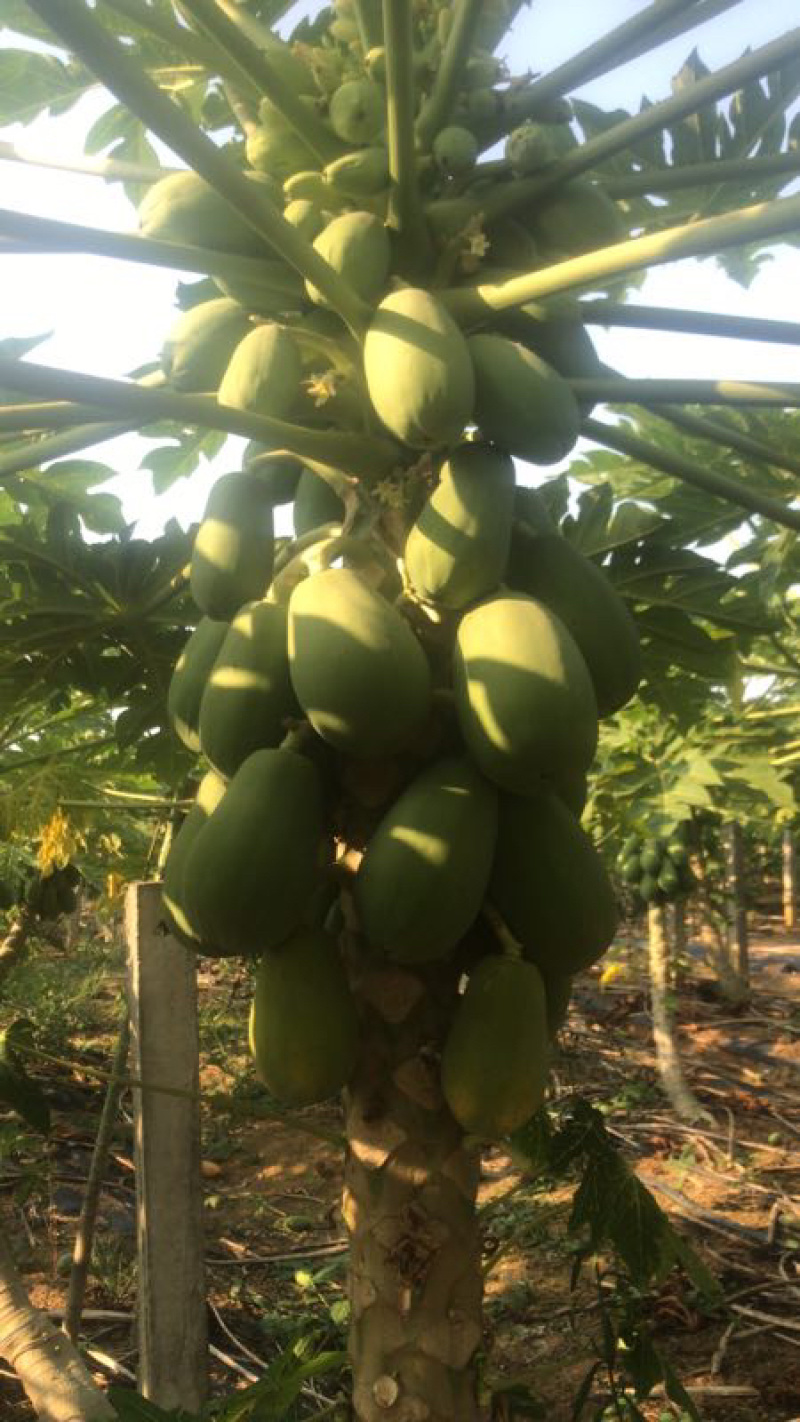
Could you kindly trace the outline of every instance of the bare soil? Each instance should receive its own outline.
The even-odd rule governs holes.
[[[626,1157],[723,1286],[726,1305],[708,1310],[678,1270],[640,1303],[652,1330],[707,1422],[800,1422],[800,942],[762,920],[751,946],[753,989],[749,1003],[734,1010],[715,998],[709,974],[692,944],[681,974],[678,1013],[683,1060],[692,1088],[714,1122],[677,1122],[660,1092],[653,1064],[643,953],[635,938],[611,950],[618,972],[581,977],[554,1062],[551,1095],[556,1104],[580,1094],[601,1109]],[[284,1121],[252,1076],[244,1046],[249,981],[247,971],[227,963],[202,967],[204,1159],[213,1387],[218,1396],[243,1388],[295,1337],[311,1336],[318,1347],[342,1347],[346,1333],[344,1232],[339,1212],[341,1152],[328,1137],[341,1129],[336,1109],[314,1109]],[[496,1393],[494,1418],[530,1417],[534,1397],[548,1422],[569,1422],[577,1389],[601,1346],[601,1308],[592,1267],[570,1288],[574,1250],[566,1229],[575,1181],[550,1189],[525,1180],[509,1155],[495,1150],[485,1160],[481,1199],[486,1221],[486,1388],[518,1383],[519,1411],[508,1393]],[[118,1009],[121,971],[118,959],[105,968],[101,989],[82,1000],[50,1060],[36,1068],[54,1106],[54,1129],[47,1145],[0,1114],[0,1216],[35,1304],[57,1312],[64,1305],[68,1259],[103,1092],[97,1077],[113,1048],[108,1025]],[[134,1207],[130,1104],[126,1102],[106,1176],[94,1270],[86,1300],[85,1339],[98,1380],[124,1382],[136,1369]],[[345,1419],[346,1376],[316,1384],[291,1416]],[[21,1422],[32,1415],[12,1374],[0,1373],[0,1419]],[[37,984],[66,981],[65,954],[52,944],[36,948]],[[0,1026],[18,1014],[28,984],[23,967],[7,989]],[[649,1422],[680,1416],[662,1396],[638,1405]],[[604,1388],[600,1373],[584,1417],[598,1416]],[[37,1001],[26,1012],[37,1021]]]

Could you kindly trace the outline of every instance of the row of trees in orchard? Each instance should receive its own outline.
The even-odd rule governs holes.
[[[711,74],[693,51],[667,98],[608,113],[573,95],[584,84],[730,8],[724,0],[657,0],[549,73],[511,73],[495,54],[522,7],[511,0],[342,0],[299,18],[275,0],[14,0],[5,18],[20,44],[4,57],[7,118],[66,111],[94,84],[113,98],[88,146],[111,149],[101,173],[127,185],[132,230],[121,234],[0,209],[0,253],[83,252],[187,273],[146,367],[131,378],[60,370],[38,361],[35,337],[0,342],[0,531],[3,874],[25,876],[25,839],[49,822],[52,842],[28,900],[72,857],[100,889],[108,872],[163,877],[164,924],[193,954],[247,959],[254,971],[249,1037],[256,1069],[277,1101],[298,1109],[343,1093],[353,1415],[360,1422],[468,1422],[486,1415],[477,1370],[482,1338],[481,1243],[476,1201],[483,1151],[540,1122],[552,1049],[577,974],[598,962],[616,935],[623,882],[650,906],[651,938],[668,902],[693,888],[702,816],[791,824],[796,806],[797,549],[800,385],[759,381],[759,342],[799,343],[800,325],[634,304],[641,276],[653,265],[708,256],[746,286],[776,242],[797,241],[800,196],[782,195],[800,168],[793,104],[800,80],[800,32],[792,31]],[[132,428],[159,442],[146,458],[162,489],[195,470],[233,434],[249,440],[243,459],[216,480],[199,526],[138,539],[102,485],[112,472],[82,452]],[[754,355],[750,382],[622,377],[597,356],[592,329],[625,326],[742,338]],[[42,1417],[114,1416],[73,1355],[45,1338],[17,1363]],[[576,1127],[570,1159],[593,1137]]]

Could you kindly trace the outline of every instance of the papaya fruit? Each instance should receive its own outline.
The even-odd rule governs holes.
[[[649,873],[644,873],[641,878],[638,885],[639,893],[643,900],[648,904],[656,904],[661,900],[661,896],[657,878]]]
[[[521,523],[526,530],[544,534],[557,532],[558,526],[549,511],[546,502],[535,487],[518,485],[515,492],[515,522]]]
[[[601,569],[584,556],[559,533],[531,535],[517,528],[513,536],[506,580],[509,586],[537,599],[559,617],[571,634],[582,654],[591,675],[600,717],[611,715],[634,696],[642,674],[642,660],[638,634],[633,617]]]
[[[354,211],[341,214],[328,223],[314,240],[313,245],[316,250],[341,277],[367,302],[374,303],[386,288],[391,262],[391,249],[387,228],[373,212]],[[325,305],[324,298],[314,285],[306,281],[306,293],[315,304]]]
[[[572,450],[580,432],[580,411],[569,385],[554,369],[525,346],[498,335],[480,334],[469,338],[468,345],[475,372],[475,420],[484,435],[518,457],[540,464],[555,464]]]
[[[414,963],[445,957],[459,942],[478,915],[491,870],[496,837],[497,793],[466,758],[454,757],[435,762],[413,780],[392,805],[369,840],[355,880],[355,897],[363,931],[370,944],[399,962]]]
[[[544,788],[558,795],[563,802],[576,818],[580,819],[586,804],[588,791],[587,778],[585,771],[574,769],[564,769],[558,774],[543,777]]]
[[[271,255],[265,242],[237,211],[194,171],[180,171],[160,179],[148,189],[138,209],[139,228],[142,235],[149,238],[247,255]],[[246,177],[256,185],[268,201],[277,206],[280,202],[280,190],[265,174],[247,173]]]
[[[285,206],[283,215],[285,220],[299,232],[308,242],[313,242],[325,225],[325,216],[319,207],[313,202],[306,198],[297,198],[289,201]]]
[[[473,365],[466,339],[440,300],[423,289],[406,287],[392,293],[381,302],[368,329],[364,345],[364,366],[369,395],[378,416],[397,438],[414,448],[425,449],[456,442],[472,417],[475,388]]]
[[[375,196],[386,191],[390,184],[388,152],[384,146],[371,146],[348,153],[326,165],[323,171],[326,182],[336,193],[353,200]]]
[[[557,192],[536,200],[535,205],[525,211],[525,219],[538,243],[552,258],[576,256],[595,249],[623,241],[629,233],[621,209],[599,186],[583,178],[577,178],[559,188]]]
[[[279,419],[290,417],[301,399],[302,364],[296,342],[285,328],[273,322],[266,322],[252,329],[236,346],[224,372],[217,394],[219,404]]]
[[[544,123],[528,120],[510,132],[505,142],[504,156],[516,177],[528,175],[560,157],[576,143],[569,125]]]
[[[662,861],[657,880],[659,890],[668,899],[676,898],[681,890],[681,881],[677,868],[667,859]]]
[[[520,795],[537,793],[546,777],[588,768],[597,746],[597,707],[589,674],[579,650],[563,623],[540,603],[519,594],[499,594],[476,605],[462,617],[457,633],[454,660],[455,709],[466,745],[482,772],[502,787]]]
[[[441,1074],[443,1093],[453,1116],[466,1133],[492,1140],[506,1136],[526,1122],[543,1102],[548,1069],[548,1031],[545,990],[540,973],[531,963],[505,956],[492,956],[480,962],[469,977],[467,987],[455,1010],[442,1053]]]
[[[259,123],[248,132],[245,143],[245,154],[248,162],[252,168],[281,183],[294,172],[305,169],[312,170],[319,166],[318,156],[293,126],[268,98],[263,98],[259,106]],[[314,110],[314,100],[312,95],[300,95],[312,114]]]
[[[514,503],[515,474],[513,460],[504,451],[475,442],[460,444],[442,466],[438,484],[428,498],[406,540],[404,552],[405,571],[414,592],[424,600],[459,609],[493,591],[501,581],[508,561]]]
[[[199,731],[201,750],[212,766],[225,776],[233,776],[243,760],[255,750],[278,745],[285,735],[287,718],[300,714],[289,676],[286,609],[277,604],[258,600],[242,607],[231,624],[206,684],[200,707]]]
[[[689,850],[686,844],[680,840],[670,839],[666,845],[666,853],[673,865],[678,868],[688,865],[689,861]]]
[[[229,621],[245,603],[261,598],[271,582],[274,555],[273,512],[268,489],[247,471],[221,475],[211,490],[193,548],[190,567],[190,590],[196,605],[209,617]]]
[[[341,523],[344,517],[344,505],[328,481],[311,469],[304,468],[298,482],[293,505],[293,524],[295,537],[300,538],[327,523]]]
[[[632,885],[638,884],[643,872],[641,861],[638,855],[633,855],[621,861],[620,868],[620,874],[625,883]]]
[[[371,78],[365,77],[347,80],[334,91],[329,100],[329,120],[334,133],[349,145],[361,147],[373,144],[383,131],[386,123],[386,97],[381,85]]]
[[[258,281],[247,277],[231,277],[215,276],[214,283],[224,295],[233,300],[249,314],[274,318],[289,312],[302,310],[306,304],[305,290],[302,278],[286,264],[280,261],[265,259],[261,262],[261,276]]]
[[[440,171],[447,177],[459,177],[471,172],[476,165],[479,150],[477,141],[470,130],[459,125],[452,124],[444,127],[435,136],[432,146],[433,157]]]
[[[173,729],[185,746],[195,754],[200,751],[199,728],[200,703],[207,681],[228,629],[227,621],[203,617],[189,638],[178,659],[170,681],[167,696],[168,717]]]
[[[213,956],[222,956],[216,948],[203,945],[189,917],[184,890],[184,872],[188,853],[198,833],[222,799],[226,788],[226,780],[213,769],[205,774],[199,785],[194,802],[173,838],[165,864],[162,888],[162,907],[167,925],[175,936],[186,946]]]
[[[273,508],[290,502],[294,499],[303,469],[301,462],[295,456],[275,453],[265,445],[252,441],[244,449],[243,464],[246,471],[262,485]]]
[[[661,868],[663,857],[661,846],[656,842],[648,840],[643,847],[639,855],[642,870],[646,873],[652,875],[657,878]]]
[[[531,303],[521,308],[504,313],[497,325],[501,332],[531,349],[543,360],[566,379],[595,378],[603,375],[606,369],[599,357],[585,325],[567,314],[559,316],[557,307],[546,307]],[[595,402],[582,397],[577,400],[580,411],[585,416],[591,413]]]
[[[497,849],[488,894],[517,940],[522,944],[526,958],[535,963],[544,974],[570,975],[593,964],[612,942],[618,917],[613,887],[600,857],[588,835],[556,795],[544,793],[533,798],[500,797]]]
[[[249,1022],[249,1042],[258,1075],[278,1102],[295,1107],[307,1106],[335,1095],[345,1086],[355,1067],[359,1036],[358,1014],[335,938],[321,929],[299,931],[282,944],[265,952],[258,963]]]
[[[172,385],[180,391],[207,391],[216,390],[235,347],[249,330],[248,312],[236,301],[223,297],[201,303],[184,312],[170,330],[161,352],[162,369]]]
[[[309,760],[288,749],[259,749],[244,760],[228,785],[224,796],[195,837],[184,862],[183,885],[188,920],[202,941],[218,944],[225,952],[253,955],[279,943],[300,927],[324,866],[325,847],[322,794],[318,774]]]
[[[550,974],[543,977],[546,1001],[546,1012],[548,1032],[551,1039],[555,1037],[566,1020],[572,993],[573,983],[572,976]]]
[[[323,740],[357,758],[372,758],[394,753],[412,740],[429,713],[431,683],[430,670],[424,651],[404,617],[385,599],[350,569],[336,568],[316,573],[299,584],[289,601],[289,650],[291,675],[295,693],[312,726]]]

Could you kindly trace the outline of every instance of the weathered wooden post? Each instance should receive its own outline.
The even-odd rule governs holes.
[[[139,1385],[143,1396],[162,1407],[199,1411],[205,1399],[207,1382],[207,1333],[200,1144],[199,1080],[196,960],[188,950],[160,929],[161,889],[158,883],[133,883],[126,898],[126,928],[131,1016],[133,1078],[144,1085],[134,1091],[139,1288],[138,1323],[140,1358]]]

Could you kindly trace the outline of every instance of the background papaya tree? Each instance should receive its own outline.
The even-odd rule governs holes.
[[[673,667],[691,660],[702,710],[729,679],[736,642],[771,634],[761,595],[762,559],[735,578],[697,550],[740,527],[798,529],[788,457],[739,408],[782,411],[798,404],[798,386],[623,378],[600,364],[582,335],[584,326],[626,324],[797,342],[788,324],[631,307],[625,301],[650,265],[713,254],[745,281],[771,243],[796,235],[800,198],[778,196],[798,166],[786,116],[797,91],[800,36],[794,31],[710,75],[693,55],[669,98],[646,102],[635,116],[568,102],[573,89],[728,6],[659,0],[549,74],[511,81],[493,57],[517,5],[343,3],[299,23],[289,50],[269,28],[289,7],[264,3],[18,0],[5,22],[46,48],[17,53],[11,117],[68,106],[99,81],[117,100],[93,146],[115,148],[105,172],[129,182],[145,235],[114,234],[3,211],[0,238],[7,251],[82,251],[165,266],[204,278],[183,301],[202,310],[223,291],[249,318],[233,354],[216,337],[189,379],[173,353],[132,380],[91,377],[39,364],[18,347],[0,353],[0,475],[10,488],[4,531],[8,598],[24,596],[3,653],[2,673],[23,714],[5,740],[19,772],[29,717],[73,715],[84,748],[104,710],[114,747],[178,793],[188,761],[165,741],[167,673],[196,618],[184,596],[188,550],[175,533],[153,558],[119,530],[88,544],[96,469],[63,462],[124,427],[178,439],[152,468],[183,472],[226,433],[260,444],[244,483],[219,485],[192,554],[194,596],[205,616],[223,622],[270,585],[269,614],[289,606],[294,707],[285,741],[257,749],[231,795],[217,769],[204,778],[188,854],[201,895],[173,865],[172,923],[202,950],[263,954],[253,1029],[258,1066],[273,1090],[298,1103],[347,1084],[345,1220],[349,1230],[355,1416],[447,1419],[479,1417],[474,1368],[481,1337],[481,1266],[475,1201],[481,1145],[525,1122],[541,1097],[546,1069],[547,994],[534,941],[557,939],[569,897],[518,902],[534,841],[546,863],[548,815],[574,857],[568,888],[593,885],[587,962],[614,934],[608,883],[575,820],[595,735],[579,624],[564,634],[545,602],[491,596],[504,579],[511,534],[511,456],[548,465],[569,454],[581,430],[605,451],[581,462],[575,476],[598,485],[576,519],[556,485],[538,503],[518,499],[515,534],[522,547],[578,530],[577,553],[604,562],[601,584],[633,607],[642,642],[646,697],[660,717],[688,715]],[[487,659],[485,619],[510,602],[555,637],[569,668],[549,730],[562,736],[559,794],[540,792],[552,762],[495,744],[469,690],[483,674],[513,683],[496,624]],[[320,915],[311,932],[292,902],[278,925],[248,897],[232,863],[221,907],[221,828],[254,843],[249,808],[260,782],[283,812],[266,837],[277,858],[247,871],[284,887],[293,875]],[[468,819],[449,823],[448,871],[435,875],[417,799],[416,858],[404,879],[394,855],[392,813],[403,840],[403,795],[442,792],[441,758],[456,755]],[[275,551],[264,512],[302,465],[325,484],[335,510]],[[386,905],[396,890],[417,915],[409,940],[378,956],[363,935],[386,947]],[[226,526],[251,539],[260,514],[263,537],[246,578],[226,565]],[[700,456],[684,441],[686,407],[720,406]],[[391,652],[358,668],[353,631],[377,620]],[[155,139],[203,181],[159,187]],[[275,1047],[274,1001],[306,1049],[293,1068]],[[317,904],[316,837],[323,826],[337,847]],[[181,225],[175,195],[201,192],[206,218]],[[495,497],[463,494],[478,452]],[[499,854],[494,848],[495,784],[530,797],[504,796]],[[736,467],[744,440],[761,448],[758,477]],[[215,602],[218,572],[232,573],[240,601]],[[432,665],[437,685],[426,737],[419,729]],[[398,342],[410,329],[413,374],[405,383]],[[229,491],[246,489],[252,519],[235,514]],[[406,718],[397,742],[383,744],[375,729]],[[449,685],[455,627],[464,675]],[[636,427],[590,409],[637,410]],[[286,858],[289,820],[306,859]],[[57,671],[65,701],[43,697]],[[479,891],[465,922],[464,885]],[[637,486],[618,491],[619,470]]]

